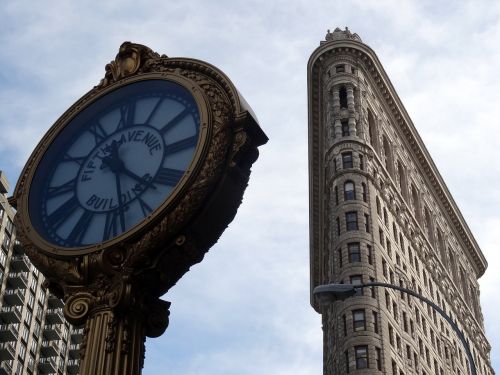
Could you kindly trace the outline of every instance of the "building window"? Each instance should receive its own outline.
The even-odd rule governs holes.
[[[338,262],[340,269],[343,266],[342,251],[341,249],[338,249]]]
[[[336,220],[337,228],[337,235],[340,236],[341,229],[340,224],[340,220],[337,216]]]
[[[363,202],[367,202],[367,188],[365,183],[362,183],[362,196]]]
[[[29,335],[29,331],[30,327],[25,324],[23,326],[22,335],[22,339],[26,344],[28,341]]]
[[[364,158],[362,154],[359,154],[359,167],[362,171],[363,170],[365,169],[364,162]]]
[[[345,65],[343,64],[339,65],[338,65],[335,67],[336,73],[344,73],[345,71]]]
[[[4,269],[6,262],[6,256],[5,252],[1,249],[0,250],[0,264]],[[7,237],[6,235],[5,237]]]
[[[366,330],[365,311],[365,310],[360,309],[362,310],[355,310],[352,312],[353,320],[353,329],[356,333],[358,331],[362,331]]]
[[[2,246],[8,253],[10,245],[11,241],[10,237],[5,233],[2,243]]]
[[[384,207],[383,211],[383,215],[384,223],[386,226],[387,228],[388,224],[388,216],[386,208]]]
[[[341,123],[342,135],[343,137],[351,135],[350,134],[349,129],[349,125],[347,120],[342,120]]]
[[[350,283],[354,285],[361,285],[362,283],[362,276],[360,275],[354,275],[350,277]],[[355,296],[359,296],[363,295],[362,288],[358,288],[357,290],[356,288],[356,292]]]
[[[372,313],[373,325],[374,329],[374,333],[379,333],[378,318],[378,313],[374,311]]]
[[[12,220],[9,218],[7,218],[6,228],[5,226],[5,228],[8,233],[8,234],[12,235],[14,230],[14,226]]]
[[[344,336],[347,336],[347,321],[345,313],[343,316],[343,326]]]
[[[371,287],[369,287],[369,288],[371,292],[371,296],[372,298],[376,298],[375,291],[375,287],[373,286]],[[370,281],[371,283],[375,282],[375,279],[372,277],[370,277]]]
[[[367,245],[368,261],[369,264],[373,264],[373,250],[371,245]]]
[[[360,244],[358,243],[349,243],[348,246],[348,253],[349,261],[350,263],[357,262],[361,262]]]
[[[381,356],[381,349],[377,347],[375,348],[376,354],[376,366],[377,370],[382,371]]]
[[[368,214],[364,214],[365,226],[365,231],[368,233],[370,233],[369,216]]]
[[[22,343],[20,343],[19,348],[19,352],[18,354],[19,356],[22,360],[24,363],[26,352],[26,346]]]
[[[368,348],[365,344],[364,346],[356,346],[355,349],[356,369],[364,369],[369,367]]]
[[[35,300],[35,296],[30,292],[28,296],[28,305],[31,310],[33,310]]]
[[[380,217],[381,211],[381,206],[379,197],[377,195],[376,200],[376,207],[377,213]]]
[[[350,211],[352,212],[348,212],[345,214],[346,220],[346,230],[349,231],[358,230],[357,213],[356,211]]]
[[[338,187],[336,185],[334,189],[335,195],[335,202],[337,206],[339,203]]]
[[[344,184],[344,200],[354,200],[355,198],[355,186],[354,182],[350,181],[346,181]]]
[[[341,87],[339,91],[340,107],[342,108],[346,108],[348,107],[347,102],[347,91],[345,87]]]
[[[393,327],[389,324],[388,323],[389,340],[391,346],[394,346],[394,331]]]
[[[353,168],[353,162],[352,153],[350,152],[345,152],[347,153],[342,153],[342,167],[345,169],[349,168]]]
[[[349,358],[348,351],[345,351],[344,353],[345,363],[346,369],[346,373],[349,373]]]

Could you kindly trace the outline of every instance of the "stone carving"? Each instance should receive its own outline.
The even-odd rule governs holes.
[[[330,30],[327,30],[327,35],[326,33],[325,40],[328,41],[332,41],[344,39],[348,39],[357,41],[361,42],[362,41],[358,34],[356,33],[352,34],[348,28],[349,27],[345,27],[345,30],[341,30],[341,29],[337,27],[333,32],[330,32]]]

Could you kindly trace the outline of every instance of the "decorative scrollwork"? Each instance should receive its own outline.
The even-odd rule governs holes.
[[[72,324],[76,325],[80,325],[84,323],[92,307],[93,296],[89,293],[82,292],[75,294],[71,295],[66,301],[63,311],[64,315],[68,321]]]

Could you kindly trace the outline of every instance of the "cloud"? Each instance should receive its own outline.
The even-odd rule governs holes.
[[[41,3],[21,1],[0,4],[2,58],[0,62],[0,161],[13,186],[27,157],[46,130],[75,101],[102,78],[105,64],[115,57],[119,44],[126,40],[142,43],[170,56],[187,56],[206,60],[224,70],[252,106],[271,141],[262,148],[240,211],[217,245],[164,297],[172,302],[170,327],[162,338],[148,340],[144,375],[168,372],[180,375],[204,374],[319,374],[322,367],[322,338],[320,316],[309,306],[309,291],[306,63],[328,29],[347,26],[375,50],[491,265],[481,282],[482,299],[488,337],[493,344],[492,361],[500,366],[500,352],[495,343],[500,340],[500,327],[495,321],[496,309],[493,302],[500,277],[495,235],[499,222],[500,167],[498,118],[500,49],[500,6],[494,1],[435,2],[431,1],[263,1],[176,2],[154,1],[139,4],[133,1],[76,2],[48,1]]]

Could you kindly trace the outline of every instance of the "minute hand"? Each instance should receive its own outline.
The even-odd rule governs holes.
[[[152,188],[152,189],[156,189],[156,186],[150,181],[148,181],[141,177],[136,174],[128,169],[124,166],[123,165],[120,171],[120,172],[128,176],[142,184],[143,184]]]

